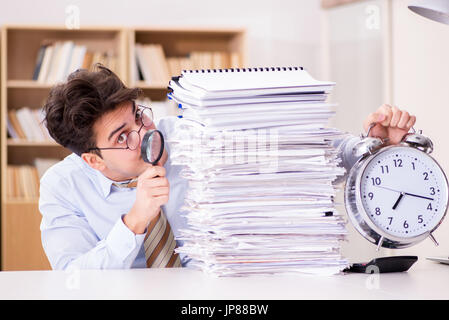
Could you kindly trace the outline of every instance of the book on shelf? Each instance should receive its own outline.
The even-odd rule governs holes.
[[[112,51],[91,51],[85,45],[77,44],[73,41],[60,41],[50,42],[46,40],[43,42],[38,51],[32,79],[41,83],[48,83],[52,84],[64,81],[70,73],[80,68],[89,69],[96,63],[101,63],[112,70],[117,70],[117,58]]]
[[[33,74],[33,80],[37,80],[39,76],[40,70],[42,66],[42,62],[43,62],[48,44],[44,43],[40,46],[36,60],[35,67]]]
[[[31,109],[28,107],[24,107],[17,109],[12,109],[8,111],[7,122],[7,126],[8,134],[10,138],[15,139],[31,141],[38,141],[42,142],[49,141],[54,141],[52,137],[49,134],[47,129],[43,123],[44,117],[44,113],[42,109]]]
[[[143,81],[149,85],[157,85],[166,86],[172,76],[180,75],[183,70],[208,69],[220,69],[241,67],[241,63],[239,54],[234,52],[208,51],[192,51],[188,56],[174,57],[167,57],[164,52],[162,45],[158,44],[144,44],[136,43],[135,48],[135,56],[133,68],[134,76],[134,81]]]
[[[27,199],[35,199],[39,197],[39,179],[36,167],[28,165],[8,165],[7,170],[7,199],[16,199],[18,198],[26,200]]]
[[[162,46],[158,44],[136,44],[136,57],[135,59],[137,67],[138,73],[140,72],[144,79],[139,79],[145,81],[147,84],[166,85],[170,79],[170,75],[167,62]]]
[[[34,165],[7,165],[7,178],[6,191],[8,199],[21,199],[25,200],[36,199],[39,197],[39,182],[46,170],[60,161],[59,159],[49,158],[37,158],[33,160]]]

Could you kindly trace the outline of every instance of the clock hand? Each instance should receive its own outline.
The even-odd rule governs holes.
[[[429,200],[434,200],[434,198],[427,197],[419,195],[414,194],[412,193],[404,192],[390,188],[376,185],[375,187],[381,188],[392,191],[401,193],[402,194],[412,196]]]
[[[432,198],[423,196],[410,193],[405,192],[406,195],[412,196],[425,199],[432,200],[433,202],[434,198]]]
[[[398,198],[392,208],[394,210],[395,210],[403,196],[405,195],[403,194],[405,193],[401,192]]]
[[[392,191],[400,193],[402,193],[401,191],[390,188],[377,185],[374,186],[380,188],[381,188]]]

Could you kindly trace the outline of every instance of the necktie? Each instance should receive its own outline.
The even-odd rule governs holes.
[[[175,253],[176,241],[170,226],[162,209],[161,209],[158,215],[150,224],[147,228],[147,232],[144,241],[146,264],[148,268],[162,268],[181,267],[181,264],[179,254]],[[133,188],[137,186],[137,180],[124,183],[114,183],[115,186],[122,188]]]
[[[161,210],[158,217],[153,220],[148,227],[144,242],[145,254],[147,267],[152,268],[181,267],[180,259],[178,254],[174,252],[176,246],[176,242],[174,238],[173,233],[162,209]]]

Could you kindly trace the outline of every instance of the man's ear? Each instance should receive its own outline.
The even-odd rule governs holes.
[[[103,159],[98,155],[93,153],[85,153],[81,154],[81,157],[88,165],[94,169],[101,171],[103,171],[106,167],[106,166]]]

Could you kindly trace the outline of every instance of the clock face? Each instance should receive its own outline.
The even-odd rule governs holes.
[[[439,165],[429,156],[415,148],[407,147],[395,147],[386,149],[379,153],[368,163],[361,178],[360,189],[361,200],[366,213],[375,225],[389,235],[401,238],[412,238],[434,229],[445,215],[448,199],[447,180]]]

